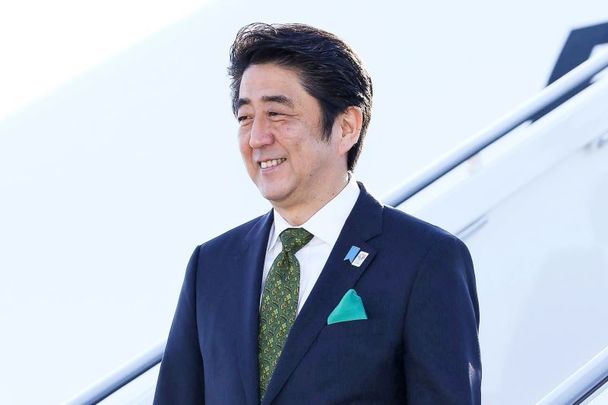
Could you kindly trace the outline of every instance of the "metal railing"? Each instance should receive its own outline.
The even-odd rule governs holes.
[[[120,368],[109,374],[109,375],[76,396],[66,402],[68,405],[96,404],[109,396],[127,384],[143,374],[161,362],[162,357],[166,344],[166,339],[142,355],[132,360]]]
[[[578,86],[586,82],[608,67],[608,51],[586,61],[543,90],[526,102],[494,123],[472,136],[459,147],[441,157],[433,163],[409,179],[383,199],[386,205],[397,206],[429,185],[447,173],[537,114],[562,96]],[[135,359],[70,400],[67,404],[94,404],[104,399],[156,365],[161,362],[166,340],[141,356]]]
[[[580,404],[602,386],[608,382],[608,346],[598,354],[537,403],[537,405],[545,405]]]
[[[500,119],[470,137],[462,144],[453,150],[445,154],[410,178],[388,195],[384,200],[387,205],[396,206],[400,204],[437,180],[444,175],[505,135],[523,123],[533,118],[546,107],[552,104],[573,89],[588,81],[601,71],[608,67],[608,51],[588,60],[574,69],[570,72]]]

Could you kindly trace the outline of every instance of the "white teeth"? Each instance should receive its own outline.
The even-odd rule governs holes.
[[[287,159],[284,158],[280,158],[282,159],[273,159],[261,162],[260,165],[262,169],[263,169],[276,166],[282,163]]]

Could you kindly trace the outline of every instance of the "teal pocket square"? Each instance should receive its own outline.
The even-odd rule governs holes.
[[[354,289],[349,289],[345,294],[338,305],[336,306],[327,319],[327,324],[330,325],[336,323],[357,320],[363,320],[368,319],[361,299]]]

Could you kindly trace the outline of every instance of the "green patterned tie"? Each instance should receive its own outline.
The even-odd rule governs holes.
[[[272,264],[265,285],[260,310],[259,353],[260,388],[260,400],[264,396],[269,382],[288,335],[290,329],[296,317],[298,305],[300,273],[300,267],[295,253],[310,241],[314,236],[302,228],[288,228],[279,235],[283,248]]]

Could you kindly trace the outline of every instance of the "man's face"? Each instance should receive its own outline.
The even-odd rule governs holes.
[[[239,144],[241,154],[249,175],[265,198],[269,200],[275,208],[293,210],[304,209],[314,205],[316,200],[323,198],[327,191],[327,184],[346,174],[345,155],[340,154],[338,144],[333,133],[336,129],[336,124],[329,141],[322,140],[322,120],[321,107],[317,100],[305,91],[300,82],[298,73],[290,69],[269,63],[249,66],[242,76],[239,93],[239,105],[237,116],[239,123]]]

